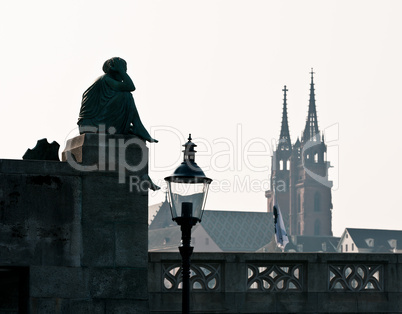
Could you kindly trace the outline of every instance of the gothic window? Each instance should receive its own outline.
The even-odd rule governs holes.
[[[284,163],[283,160],[280,160],[279,163],[279,170],[283,170]]]
[[[286,169],[289,170],[290,170],[290,160],[287,160],[286,165]]]
[[[319,192],[316,192],[314,198],[314,210],[315,212],[319,212],[320,210],[320,196]]]
[[[314,156],[314,162],[317,163],[318,163],[318,153],[315,153]]]
[[[318,220],[316,220],[314,226],[314,235],[320,235],[320,221]]]

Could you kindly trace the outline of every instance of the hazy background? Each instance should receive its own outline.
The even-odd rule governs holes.
[[[328,159],[332,164],[331,177],[334,181],[333,200],[333,231],[338,237],[345,227],[401,229],[400,180],[402,173],[400,162],[401,99],[400,92],[402,65],[401,59],[402,1],[276,1],[69,1],[2,1],[0,5],[1,74],[0,79],[0,158],[20,159],[28,147],[33,149],[37,140],[45,137],[58,142],[63,150],[65,141],[77,134],[76,124],[83,92],[100,75],[103,62],[110,57],[119,56],[127,60],[129,73],[137,87],[134,96],[143,123],[161,143],[150,145],[150,175],[157,183],[172,172],[181,160],[181,146],[190,132],[199,147],[198,163],[217,184],[208,199],[206,209],[266,211],[265,193],[270,172],[271,146],[279,136],[281,121],[283,85],[288,87],[288,109],[291,138],[293,143],[304,128],[308,108],[310,69],[314,67],[319,130],[325,130],[329,148]],[[164,200],[164,192],[150,194],[150,205]],[[248,159],[243,154],[244,150],[260,152]],[[238,183],[247,183],[242,188]]]

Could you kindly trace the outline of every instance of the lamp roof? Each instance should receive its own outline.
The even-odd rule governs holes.
[[[211,183],[213,179],[206,177],[202,169],[196,164],[195,159],[195,149],[194,149],[197,145],[192,142],[191,134],[190,133],[187,144],[182,145],[186,148],[183,151],[184,155],[184,159],[182,163],[176,168],[172,175],[165,178],[165,180],[170,182],[187,183]]]

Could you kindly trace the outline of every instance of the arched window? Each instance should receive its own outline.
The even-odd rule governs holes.
[[[279,170],[283,170],[284,163],[283,160],[280,160],[279,163]]]
[[[314,198],[314,210],[315,212],[319,212],[320,210],[320,196],[319,192],[316,192]]]
[[[320,221],[318,220],[316,220],[314,226],[314,235],[320,235]]]
[[[286,169],[289,170],[290,170],[290,160],[287,160],[286,165]]]
[[[315,153],[314,156],[314,162],[317,163],[318,163],[318,153]]]

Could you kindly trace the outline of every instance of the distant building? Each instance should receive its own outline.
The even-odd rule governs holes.
[[[196,252],[254,252],[270,241],[274,233],[274,227],[272,214],[265,212],[251,212],[229,211],[205,210],[201,222],[192,228],[192,239],[191,244]],[[152,221],[149,226],[148,240],[149,246],[149,251],[176,251],[181,242],[181,233],[180,228],[171,218],[169,205],[167,200],[159,204],[151,206],[149,210],[157,210]]]
[[[196,252],[280,252],[281,250],[277,248],[274,233],[273,213],[260,212],[221,211],[215,210],[205,210],[202,219],[201,223],[195,225],[192,229],[192,237],[191,244]],[[171,218],[169,203],[165,200],[164,202],[150,206],[149,209],[150,216],[153,218],[149,225],[148,240],[148,251],[177,252],[181,239],[181,232],[180,228]],[[290,243],[285,248],[285,252],[336,252],[340,237],[324,236],[289,236]]]
[[[326,159],[326,153],[327,147],[324,141],[324,136],[319,132],[317,116],[313,75],[311,71],[310,96],[307,120],[301,139],[297,138],[296,142],[292,145],[290,137],[287,113],[287,94],[288,88],[284,87],[284,98],[281,131],[278,144],[272,158],[271,183],[270,190],[266,191],[268,213],[273,211],[275,189],[277,199],[284,218],[286,228],[289,235],[302,236],[332,236],[332,202],[331,191],[332,183],[328,178],[329,163]]]
[[[339,237],[325,236],[289,236],[289,242],[285,248],[285,252],[314,252],[333,253],[337,252],[337,247],[340,239]],[[282,252],[277,246],[274,237],[271,242],[261,248],[256,252]]]
[[[385,252],[402,253],[402,230],[391,230],[369,229],[346,228],[342,235],[339,243],[337,249],[338,252],[349,253],[356,253]]]

